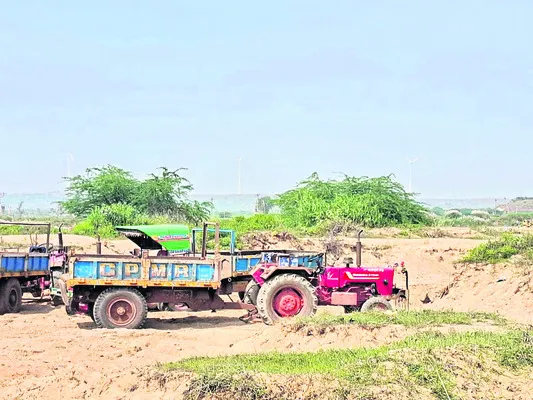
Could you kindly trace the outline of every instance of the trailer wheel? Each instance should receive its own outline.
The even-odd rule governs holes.
[[[94,313],[94,303],[90,303],[88,306],[88,314],[90,317],[92,321],[96,323]]]
[[[65,280],[63,278],[59,278],[56,282],[60,292],[61,300],[66,307],[68,306],[70,302],[69,299],[68,295],[68,291]]]
[[[22,292],[20,283],[16,278],[11,278],[0,285],[0,313],[19,313],[22,303]]]
[[[95,301],[93,313],[95,322],[97,327],[111,329],[117,328],[136,329],[141,328],[145,322],[148,310],[146,300],[139,291],[131,288],[110,288],[101,293]]]
[[[283,274],[275,277],[265,283],[260,289],[257,298],[257,306],[259,314],[267,325],[271,325],[283,318],[298,316],[310,316],[316,313],[318,304],[318,299],[315,293],[315,289],[310,282],[300,275],[294,274]]]
[[[5,282],[0,279],[0,315],[6,314],[5,313],[6,311],[2,300],[3,288],[5,284]]]
[[[377,297],[372,297],[365,301],[361,307],[361,312],[382,311],[389,311],[393,309],[393,308],[390,302],[384,298],[379,296]]]
[[[260,288],[260,287],[255,281],[251,280],[248,284],[245,290],[242,301],[247,304],[257,305],[257,299]]]

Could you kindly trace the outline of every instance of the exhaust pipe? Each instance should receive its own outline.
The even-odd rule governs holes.
[[[64,249],[63,235],[62,230],[62,225],[64,224],[60,224],[59,228],[58,237],[59,246],[58,247],[59,251],[63,251]]]
[[[357,267],[361,267],[362,246],[361,241],[361,234],[363,233],[363,229],[358,232],[356,246],[355,245],[356,250],[356,265]]]
[[[97,235],[97,239],[96,248],[97,255],[101,255],[102,253],[102,245],[100,235]]]

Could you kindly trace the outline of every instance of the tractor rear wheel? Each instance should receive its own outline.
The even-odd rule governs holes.
[[[93,310],[94,320],[98,328],[105,328],[112,329],[119,328],[134,329],[141,328],[145,322],[148,309],[146,301],[143,295],[138,291],[132,288],[111,288],[102,292],[95,301]]]
[[[257,298],[257,308],[260,316],[267,325],[271,325],[283,318],[298,316],[310,316],[316,314],[318,303],[318,299],[315,293],[315,289],[309,281],[300,275],[294,274],[281,274],[267,281],[260,289]]]
[[[361,307],[361,312],[384,311],[389,311],[393,309],[391,303],[387,299],[377,296],[379,297],[372,297],[365,301]]]
[[[11,278],[1,284],[0,285],[0,314],[5,313],[19,313],[22,303],[22,290],[18,279]]]

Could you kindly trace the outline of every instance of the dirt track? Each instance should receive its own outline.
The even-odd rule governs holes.
[[[261,324],[244,324],[237,319],[243,312],[193,313],[150,312],[146,329],[136,331],[116,330],[97,330],[89,317],[68,317],[62,307],[55,309],[47,304],[25,301],[21,314],[0,316],[0,397],[8,399],[56,399],[64,396],[70,398],[155,398],[131,389],[137,381],[138,368],[191,356],[231,354],[273,350],[287,351],[302,350],[310,351],[328,347],[372,346],[400,339],[410,333],[403,327],[386,327],[376,333],[354,329],[347,335],[331,334],[320,338],[296,336],[283,333],[279,327],[267,327]],[[450,309],[496,311],[525,323],[533,323],[532,275],[529,270],[506,267],[476,269],[456,266],[452,263],[467,249],[477,245],[479,241],[459,239],[366,239],[363,260],[366,265],[379,265],[404,260],[410,272],[413,308],[445,308]],[[427,293],[434,302],[426,305],[421,302]],[[114,248],[128,248],[122,241],[113,244]],[[345,241],[345,251],[350,254],[351,241]],[[443,289],[446,296],[438,298]]]

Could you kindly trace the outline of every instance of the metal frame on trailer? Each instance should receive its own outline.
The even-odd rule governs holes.
[[[48,228],[47,231],[46,250],[47,254],[49,249],[50,243],[51,227],[51,223],[42,223],[22,222],[14,222],[0,221],[0,225],[22,226],[44,226]]]
[[[202,232],[202,244],[206,243],[207,235],[208,232],[216,232],[216,228],[208,228],[204,230],[203,228],[193,228],[191,231],[192,236],[191,251],[194,256],[196,253],[196,232]],[[236,242],[236,235],[234,230],[226,229],[219,229],[218,234],[226,233],[230,233],[230,251],[231,255],[235,254]],[[204,251],[207,253],[206,246],[202,246],[202,257],[205,257]]]

